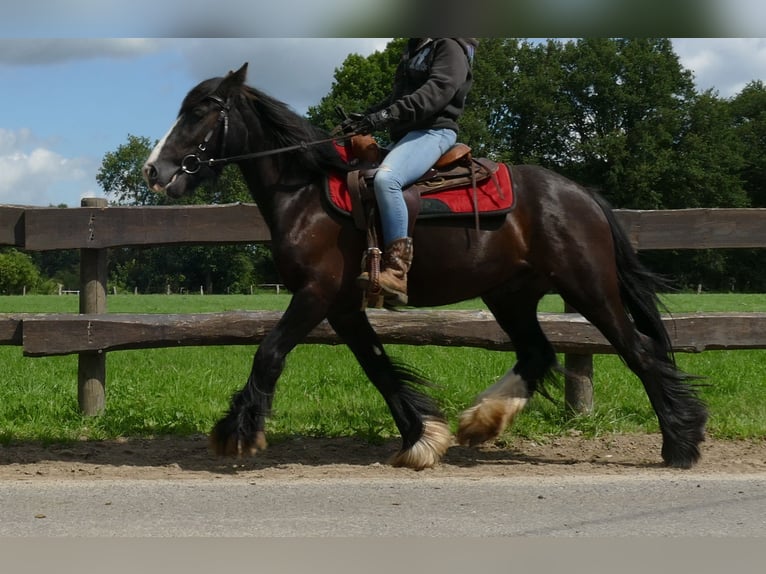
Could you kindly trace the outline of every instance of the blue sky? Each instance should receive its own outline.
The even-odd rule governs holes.
[[[78,205],[82,196],[103,194],[94,178],[104,155],[126,142],[129,134],[159,139],[172,124],[184,94],[198,82],[209,77],[219,76],[249,61],[249,83],[288,103],[301,114],[329,91],[335,70],[352,51],[364,55],[385,47],[387,39],[357,38],[82,38],[39,39],[0,37],[0,83],[3,103],[0,107],[0,204],[41,205],[59,204]],[[674,39],[674,48],[684,67],[694,72],[699,89],[715,89],[723,98],[737,94],[749,80],[766,80],[766,39],[748,38]]]
[[[203,79],[224,74],[248,61],[250,82],[288,103],[302,113],[330,90],[334,70],[351,51],[366,54],[386,46],[386,40],[362,39],[110,39],[62,39],[56,40],[0,39],[0,83],[4,105],[0,106],[0,203],[31,205],[67,204],[78,205],[82,196],[102,194],[95,177],[104,155],[126,142],[129,134],[158,140],[173,122],[182,99],[191,87]]]

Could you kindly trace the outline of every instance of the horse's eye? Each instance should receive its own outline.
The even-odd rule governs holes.
[[[199,105],[200,106],[193,107],[190,114],[193,119],[198,120],[203,119],[206,115],[208,110],[206,106]]]

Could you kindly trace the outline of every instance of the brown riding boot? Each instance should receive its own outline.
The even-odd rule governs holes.
[[[406,305],[408,301],[407,288],[407,274],[411,266],[413,258],[413,242],[409,236],[392,242],[386,247],[382,257],[382,268],[379,279],[380,288],[384,295],[385,303],[389,305]]]

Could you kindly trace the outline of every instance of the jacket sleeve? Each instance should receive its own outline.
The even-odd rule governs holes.
[[[387,98],[371,106],[364,110],[363,114],[369,114],[374,113],[383,109],[391,105],[392,103],[392,97],[389,95]]]
[[[454,39],[445,38],[434,42],[434,54],[431,67],[430,75],[427,81],[415,91],[398,99],[391,104],[389,110],[392,117],[395,121],[406,123],[415,123],[440,113],[451,101],[458,90],[468,78],[470,71],[468,61],[462,47]]]

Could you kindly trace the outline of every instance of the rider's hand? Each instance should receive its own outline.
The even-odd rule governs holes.
[[[361,135],[368,134],[385,128],[390,123],[391,119],[390,113],[386,108],[377,112],[365,115],[356,113],[349,114],[349,117],[341,125],[342,129],[344,133],[353,133]]]

